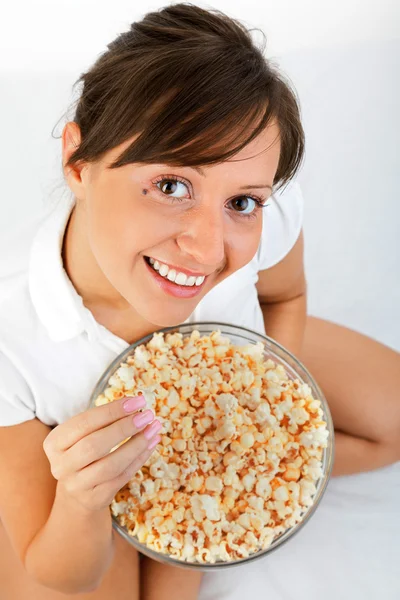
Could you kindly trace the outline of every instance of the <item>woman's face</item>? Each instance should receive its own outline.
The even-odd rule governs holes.
[[[82,168],[78,179],[67,180],[77,199],[77,212],[81,221],[80,229],[86,237],[86,246],[99,267],[103,281],[117,297],[122,297],[142,319],[161,327],[175,325],[187,319],[201,299],[216,285],[249,262],[257,252],[262,228],[263,210],[258,203],[265,204],[271,193],[271,187],[278,165],[280,147],[278,126],[274,123],[232,158],[236,161],[203,167],[200,173],[195,168],[156,164],[131,164],[115,169],[106,168],[133,140],[128,141],[109,152],[98,163],[88,163]],[[75,147],[72,140],[79,143],[79,127],[74,123],[68,123],[65,130],[63,151],[65,159]]]

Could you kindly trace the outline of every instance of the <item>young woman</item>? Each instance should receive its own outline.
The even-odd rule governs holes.
[[[399,459],[399,416],[396,406],[399,358],[395,352],[359,334],[306,315],[306,286],[303,268],[302,196],[294,178],[303,159],[304,137],[295,94],[279,72],[264,57],[241,24],[216,11],[207,11],[190,4],[178,4],[150,13],[111,43],[108,49],[80,79],[83,86],[73,119],[64,126],[62,137],[63,172],[72,197],[45,216],[36,233],[21,282],[2,301],[0,317],[0,576],[3,598],[53,600],[72,597],[97,600],[163,600],[174,595],[189,600],[197,597],[201,577],[195,572],[165,566],[145,558],[139,563],[136,551],[112,531],[108,506],[115,494],[145,462],[159,442],[157,416],[148,411],[147,419],[139,418],[140,398],[126,399],[88,410],[88,400],[96,381],[108,364],[130,343],[162,327],[189,321],[211,320],[235,323],[266,333],[300,357],[319,382],[330,404],[337,432],[335,474],[350,473],[379,467]],[[132,439],[110,455],[108,450],[130,435]],[[379,364],[379,382],[369,367]]]

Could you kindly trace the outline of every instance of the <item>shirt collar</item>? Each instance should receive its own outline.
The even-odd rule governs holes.
[[[62,259],[62,247],[64,235],[69,218],[75,203],[75,198],[69,198],[67,201],[63,200],[59,202],[42,223],[36,234],[31,247],[29,266],[29,289],[32,302],[39,318],[53,341],[63,341],[73,338],[94,325],[94,320],[93,316],[84,304],[65,271]]]

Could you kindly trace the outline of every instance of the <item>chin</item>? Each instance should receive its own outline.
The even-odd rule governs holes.
[[[169,314],[163,315],[159,315],[155,318],[153,317],[150,322],[151,322],[159,328],[171,327],[179,325],[183,323],[190,315],[192,311],[187,314],[186,313],[178,316]]]
[[[168,303],[163,303],[163,306],[153,306],[150,311],[148,306],[143,310],[140,311],[142,318],[159,328],[172,327],[182,324],[192,313],[196,305],[192,305],[185,310],[181,307],[175,307],[175,311],[172,307],[168,310]]]

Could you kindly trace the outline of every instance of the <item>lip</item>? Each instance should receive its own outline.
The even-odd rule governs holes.
[[[166,293],[171,296],[178,298],[192,298],[200,294],[207,280],[207,276],[205,276],[205,280],[203,282],[200,286],[184,286],[176,284],[163,277],[154,269],[148,264],[145,258],[142,259],[146,267],[156,284]]]
[[[197,272],[191,271],[182,267],[174,266],[176,265],[171,265],[170,263],[160,260],[157,259],[153,257],[147,257],[152,259],[162,264],[163,264],[167,265],[169,269],[173,269],[177,272],[181,272],[187,275],[188,276],[200,277],[201,276],[207,277],[208,276],[204,273]]]

